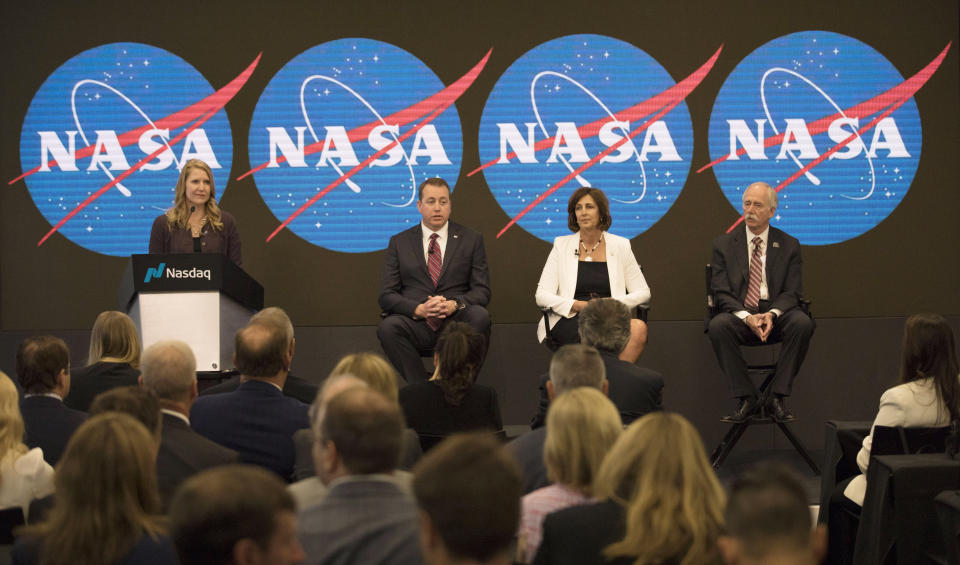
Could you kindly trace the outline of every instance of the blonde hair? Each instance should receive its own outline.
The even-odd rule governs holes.
[[[205,212],[209,223],[215,230],[219,231],[223,229],[223,224],[220,210],[216,202],[216,193],[212,171],[206,163],[198,159],[191,159],[183,166],[175,188],[174,206],[166,211],[169,226],[183,229],[187,228],[190,212],[186,196],[186,183],[189,173],[194,169],[199,169],[207,174],[210,182],[210,194],[205,206]]]
[[[623,539],[607,547],[603,554],[608,558],[627,556],[634,558],[637,565],[676,559],[682,565],[689,565],[720,561],[715,541],[722,530],[725,505],[725,493],[707,459],[700,436],[690,422],[678,414],[661,412],[646,415],[631,425],[619,438],[603,462],[594,485],[594,495],[601,499],[612,499],[625,507],[626,533]]]
[[[107,412],[90,418],[76,430],[56,468],[55,483],[56,493],[54,506],[45,522],[24,529],[27,534],[42,537],[39,565],[80,565],[118,562],[134,547],[144,533],[154,538],[163,533],[155,470],[156,444],[146,427],[130,415],[116,412]]]
[[[364,382],[372,389],[382,394],[394,403],[398,403],[398,378],[395,369],[383,357],[371,352],[361,352],[347,355],[340,360],[327,377],[342,375],[351,375]]]
[[[22,440],[24,433],[24,424],[19,407],[19,394],[12,380],[0,370],[0,460],[4,459],[11,454],[20,456],[29,450]],[[0,483],[2,483],[2,476],[0,476]]]
[[[543,454],[548,479],[552,482],[563,484],[589,496],[594,478],[606,454],[614,444],[623,431],[622,421],[614,404],[600,391],[586,387],[581,387],[557,396],[550,405],[546,420],[546,437]]]
[[[129,316],[119,311],[104,311],[98,315],[93,326],[90,341],[87,364],[91,365],[106,359],[113,361],[128,363],[135,368],[139,366],[141,351],[141,345],[140,338],[135,325]]]

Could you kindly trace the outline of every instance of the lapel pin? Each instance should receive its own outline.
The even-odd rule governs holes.
[[[458,234],[454,234],[451,236],[455,239],[459,237],[459,235]]]
[[[774,241],[773,243],[772,241],[772,247],[774,248],[778,248],[780,247],[779,242]]]

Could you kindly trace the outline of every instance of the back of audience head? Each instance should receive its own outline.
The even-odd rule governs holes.
[[[436,342],[434,358],[438,377],[436,381],[443,391],[445,400],[450,404],[458,406],[475,381],[476,375],[483,361],[483,352],[484,338],[468,324],[461,322],[449,321]]]
[[[939,397],[948,408],[951,420],[960,419],[960,383],[958,377],[960,370],[952,328],[942,315],[925,313],[912,315],[906,320],[903,340],[900,376],[900,382],[905,383],[920,379],[932,378]]]
[[[70,353],[64,341],[54,336],[43,335],[26,338],[19,346],[16,355],[16,372],[22,388],[25,394],[43,394],[58,391],[64,398],[69,391],[70,379]]]
[[[606,372],[604,363],[597,349],[591,346],[582,344],[570,344],[561,347],[552,355],[549,371],[548,391],[552,391],[552,395],[557,396],[579,387],[590,387],[606,393]]]
[[[398,402],[398,376],[392,365],[379,355],[369,352],[362,352],[345,355],[337,364],[330,373],[330,377],[343,374],[349,374],[365,382],[374,390],[378,391],[393,402]]]
[[[128,315],[118,311],[104,311],[97,316],[91,333],[87,364],[92,365],[101,361],[107,361],[127,363],[135,368],[139,366],[141,351],[141,342],[136,326]]]
[[[546,420],[546,436],[543,453],[548,478],[551,482],[566,485],[586,495],[591,495],[593,481],[604,457],[623,431],[621,418],[614,404],[602,393],[592,388],[581,387],[560,395],[551,403]]]
[[[235,350],[234,361],[236,369],[245,377],[269,379],[289,370],[293,352],[293,342],[287,339],[283,328],[272,322],[252,321],[237,331],[235,338]]]
[[[144,351],[142,356],[140,382],[144,389],[153,394],[162,403],[190,403],[197,394],[196,361],[193,351],[186,343],[176,340],[166,340],[154,343]]]
[[[0,370],[0,460],[2,460],[9,454],[19,455],[27,452],[27,448],[23,441],[25,427],[19,407],[19,394],[12,380]]]
[[[320,424],[320,433],[316,442],[320,453],[317,467],[318,475],[324,483],[329,484],[332,480],[344,475],[385,474],[393,472],[398,464],[402,443],[403,419],[399,406],[377,392],[368,388],[354,387],[334,395],[326,405]]]
[[[296,535],[296,521],[294,501],[282,482],[273,474],[263,469],[248,465],[229,465],[201,472],[187,480],[177,492],[170,509],[170,522],[171,534],[181,565],[220,565],[266,563],[273,565],[285,565],[301,562],[305,556]]]
[[[604,552],[607,557],[628,556],[651,563],[673,558],[680,563],[705,563],[718,559],[716,541],[723,523],[725,494],[708,461],[699,435],[691,423],[678,414],[659,412],[644,416],[629,426],[610,450],[601,467],[594,485],[594,495],[600,499],[613,499],[624,506],[627,526],[624,539],[607,547]]]
[[[311,405],[309,411],[309,415],[312,429],[314,433],[314,437],[319,437],[320,433],[320,427],[326,406],[333,397],[346,390],[353,388],[370,388],[367,383],[351,374],[344,373],[335,375],[332,374],[325,379],[319,389],[314,401]]]
[[[144,534],[156,536],[163,532],[158,514],[160,508],[155,471],[156,446],[148,430],[139,421],[124,413],[106,412],[91,417],[75,431],[56,469],[55,481],[56,491],[55,502],[45,522],[29,528],[26,533],[42,537],[41,562],[52,564],[94,563],[118,563]]]
[[[427,453],[414,469],[413,491],[421,512],[420,529],[421,545],[427,562],[433,565],[460,560],[482,562],[509,559],[510,548],[519,523],[522,488],[521,473],[516,463],[505,451],[497,440],[489,434],[475,433],[452,436]]]
[[[718,539],[718,545],[726,563],[733,565],[771,563],[820,563],[826,551],[826,530],[822,525],[814,529],[804,487],[797,474],[784,464],[769,463],[758,465],[735,480],[731,486],[725,516],[725,534]]]
[[[96,396],[90,407],[89,413],[91,416],[108,412],[117,412],[126,414],[134,418],[153,434],[155,443],[159,443],[162,418],[159,402],[153,394],[137,386],[125,386],[115,388],[104,392]]]
[[[291,343],[294,339],[294,330],[292,322],[284,310],[278,307],[266,307],[261,310],[252,316],[248,323],[253,324],[260,324],[271,325],[280,330],[283,338],[287,343]]]
[[[599,350],[618,353],[624,349],[630,339],[631,321],[632,316],[627,306],[614,298],[602,298],[589,301],[586,307],[578,314],[579,322],[579,332],[582,343],[593,346]]]

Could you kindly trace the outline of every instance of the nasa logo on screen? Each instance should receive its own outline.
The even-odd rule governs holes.
[[[854,38],[831,32],[807,31],[780,37],[759,47],[738,64],[719,91],[709,124],[709,145],[712,162],[700,170],[712,168],[725,195],[738,212],[742,209],[742,192],[754,181],[765,181],[779,190],[779,205],[772,223],[808,245],[833,244],[857,237],[886,219],[906,195],[916,172],[921,153],[922,139],[920,115],[912,96],[931,76],[947,51],[906,81],[892,64],[876,50]]]
[[[459,175],[462,156],[462,130],[454,101],[476,78],[487,58],[447,88],[421,60],[394,45],[369,39],[350,38],[333,41],[312,48],[292,59],[272,78],[258,102],[252,118],[249,136],[249,151],[253,177],[264,201],[281,224],[269,237],[268,241],[285,227],[312,244],[340,252],[370,252],[385,248],[391,235],[417,224],[420,218],[416,205],[418,184],[430,177],[443,177],[453,186]]]
[[[602,189],[609,198],[613,223],[611,231],[630,239],[644,232],[666,213],[681,192],[690,168],[693,143],[691,117],[683,100],[709,70],[720,51],[682,84],[676,83],[667,71],[647,53],[623,41],[599,35],[572,35],[552,40],[527,52],[509,67],[496,84],[484,108],[479,131],[479,149],[484,177],[498,204],[512,218],[500,234],[515,223],[545,242],[568,232],[566,206],[571,193],[583,185]]]
[[[233,149],[231,129],[223,107],[244,83],[257,64],[256,60],[236,79],[216,93],[210,83],[186,61],[160,48],[136,43],[114,43],[93,48],[76,55],[53,72],[35,94],[24,119],[20,141],[22,174],[10,183],[23,179],[36,206],[53,228],[37,243],[41,244],[56,231],[84,248],[107,255],[120,256],[146,252],[152,220],[172,205],[181,164],[192,158],[202,159],[212,167],[218,199],[222,198],[231,166]]]

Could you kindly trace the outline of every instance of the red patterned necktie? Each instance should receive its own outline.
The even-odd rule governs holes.
[[[442,256],[441,251],[437,242],[439,235],[435,233],[430,236],[430,242],[428,248],[428,270],[435,288],[440,275],[442,264]],[[427,318],[426,323],[433,331],[437,331],[442,326],[442,320],[435,318]]]
[[[762,255],[761,251],[762,239],[758,236],[752,240],[754,247],[750,263],[749,276],[749,283],[746,298],[744,304],[747,310],[754,312],[758,310],[762,277]]]

